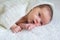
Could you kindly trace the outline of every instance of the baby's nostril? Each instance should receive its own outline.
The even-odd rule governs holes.
[[[44,23],[40,22],[41,25],[44,25],[42,24]]]

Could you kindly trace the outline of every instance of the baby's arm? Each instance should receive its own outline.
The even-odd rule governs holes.
[[[13,33],[18,32],[19,32],[23,29],[30,30],[37,26],[37,25],[29,23],[28,24],[24,23],[20,23],[19,25],[14,24],[14,26],[13,24],[11,28],[10,28],[12,32],[15,32]]]
[[[17,23],[11,26],[13,27],[9,28],[14,32],[18,32],[22,30],[23,29],[31,30],[32,29],[37,26],[38,26],[38,25],[30,23],[27,22],[26,16],[24,17],[16,22]]]
[[[23,23],[26,21],[26,17],[24,17],[22,18],[16,22],[16,23],[12,25],[10,29],[13,31],[11,32],[18,32],[22,30],[21,26],[22,27],[24,27],[20,24]],[[18,26],[18,24],[19,24],[19,25]]]
[[[39,25],[28,23],[22,23],[18,25],[23,29],[31,30],[32,29],[37,26]]]
[[[16,24],[20,26],[22,29],[26,29],[30,30],[39,25],[40,24],[36,24],[28,23],[26,17],[23,17],[22,19],[16,22]]]

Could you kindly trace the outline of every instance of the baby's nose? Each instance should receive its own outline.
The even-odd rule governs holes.
[[[36,18],[34,21],[35,24],[40,24],[41,19],[40,18]]]

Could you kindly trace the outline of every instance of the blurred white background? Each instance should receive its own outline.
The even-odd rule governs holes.
[[[54,4],[55,10],[54,8],[55,11],[53,15],[54,15],[53,21],[54,22],[47,27],[44,27],[43,29],[43,27],[39,29],[37,27],[36,29],[38,30],[34,30],[34,29],[31,31],[23,31],[20,33],[14,34],[9,31],[0,31],[0,40],[60,40],[60,0],[39,0],[41,1],[45,1],[50,2]],[[7,1],[10,1],[15,2],[13,1],[18,2],[20,1],[23,2],[23,0],[4,0],[0,0],[0,4],[2,4]],[[26,2],[27,1],[31,1],[29,0],[24,0]],[[35,0],[33,0],[33,1],[34,1]],[[20,34],[20,35],[19,36],[19,34]]]

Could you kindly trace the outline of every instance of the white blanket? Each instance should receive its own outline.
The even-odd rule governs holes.
[[[60,14],[59,16],[60,10],[60,1],[56,0],[51,0],[48,2],[52,2],[55,6],[55,10],[54,8],[55,11],[53,15],[53,19],[52,20],[49,24],[42,26],[37,27],[31,30],[32,31],[24,30],[18,33],[13,33],[9,30],[6,30],[2,28],[1,30],[0,28],[0,40],[60,40]]]

